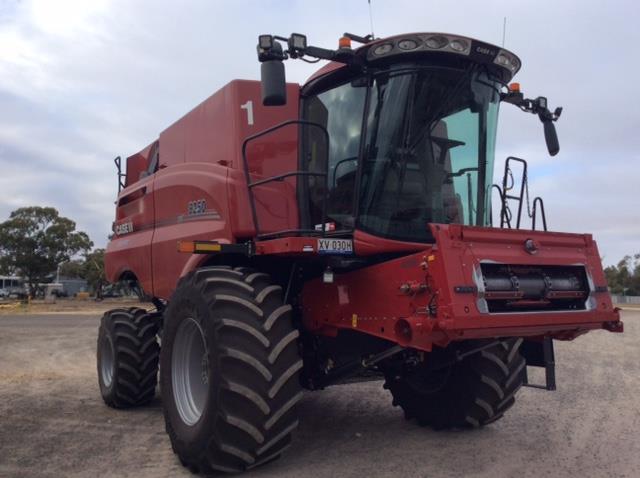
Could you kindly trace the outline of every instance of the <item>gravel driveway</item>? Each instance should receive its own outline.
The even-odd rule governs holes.
[[[574,343],[556,343],[558,392],[549,392],[526,388],[519,393],[517,403],[502,420],[481,430],[464,432],[435,432],[405,421],[399,409],[391,407],[390,398],[378,382],[338,386],[316,393],[308,392],[300,405],[302,420],[294,445],[283,458],[242,476],[327,477],[547,476],[640,476],[640,310],[623,311],[626,331],[623,335],[599,331],[577,339]],[[101,401],[95,371],[95,344],[99,317],[92,315],[0,315],[0,477],[50,477],[127,476],[136,477],[193,476],[174,458],[164,427],[159,398],[149,407],[128,411],[109,410]]]

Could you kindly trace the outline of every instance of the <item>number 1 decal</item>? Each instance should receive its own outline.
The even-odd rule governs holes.
[[[248,100],[246,103],[240,106],[241,109],[245,109],[247,112],[247,121],[249,126],[252,126],[254,123],[253,107],[253,103],[252,100]]]

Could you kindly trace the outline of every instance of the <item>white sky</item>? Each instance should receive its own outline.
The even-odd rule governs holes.
[[[112,157],[130,155],[155,139],[158,133],[228,81],[236,78],[259,79],[255,45],[259,33],[305,33],[314,46],[337,47],[337,38],[345,31],[364,35],[370,31],[366,0],[282,1],[248,1],[0,0],[0,222],[17,206],[52,205],[90,234],[97,246],[104,246],[113,218],[116,181]],[[562,105],[565,111],[557,124],[562,151],[552,159],[546,154],[541,125],[536,117],[503,104],[499,126],[496,176],[501,173],[503,160],[508,154],[529,159],[532,194],[543,196],[551,230],[594,233],[607,264],[617,262],[623,255],[640,252],[640,101],[635,85],[640,72],[640,4],[632,1],[462,1],[449,2],[373,0],[373,18],[376,37],[415,31],[439,31],[462,34],[500,45],[503,17],[507,17],[506,46],[523,59],[523,68],[516,78],[528,97],[547,96],[552,107]],[[302,82],[319,66],[289,61],[287,65],[288,80]]]

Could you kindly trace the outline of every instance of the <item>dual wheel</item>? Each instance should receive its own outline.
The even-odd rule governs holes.
[[[181,279],[164,315],[160,360],[162,397],[166,429],[170,437],[173,449],[184,465],[195,472],[239,472],[275,459],[290,445],[292,432],[298,427],[296,404],[303,397],[298,376],[302,366],[297,343],[299,332],[292,327],[291,306],[283,304],[281,287],[273,284],[268,275],[245,268],[231,268],[218,266],[199,269]],[[98,342],[98,374],[104,399],[107,404],[118,408],[146,403],[153,397],[156,383],[158,360],[157,330],[145,329],[143,335],[153,333],[155,360],[144,364],[148,357],[138,352],[134,358],[128,351],[133,347],[131,337],[121,335],[126,326],[136,338],[147,325],[144,312],[115,310],[103,316]],[[144,383],[154,387],[149,395],[130,401],[113,401],[110,396],[120,397],[126,391],[121,364],[125,366],[127,383],[135,377],[143,378],[143,367],[154,367],[153,380]],[[129,324],[141,323],[136,334],[123,320]]]

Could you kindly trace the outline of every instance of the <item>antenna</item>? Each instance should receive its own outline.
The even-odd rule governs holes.
[[[506,30],[507,18],[507,17],[505,16],[503,20],[503,27],[502,44],[503,49],[505,45]]]
[[[368,5],[370,21],[371,34],[371,38],[374,39],[375,39],[373,23],[372,12],[371,0],[368,0]]]

